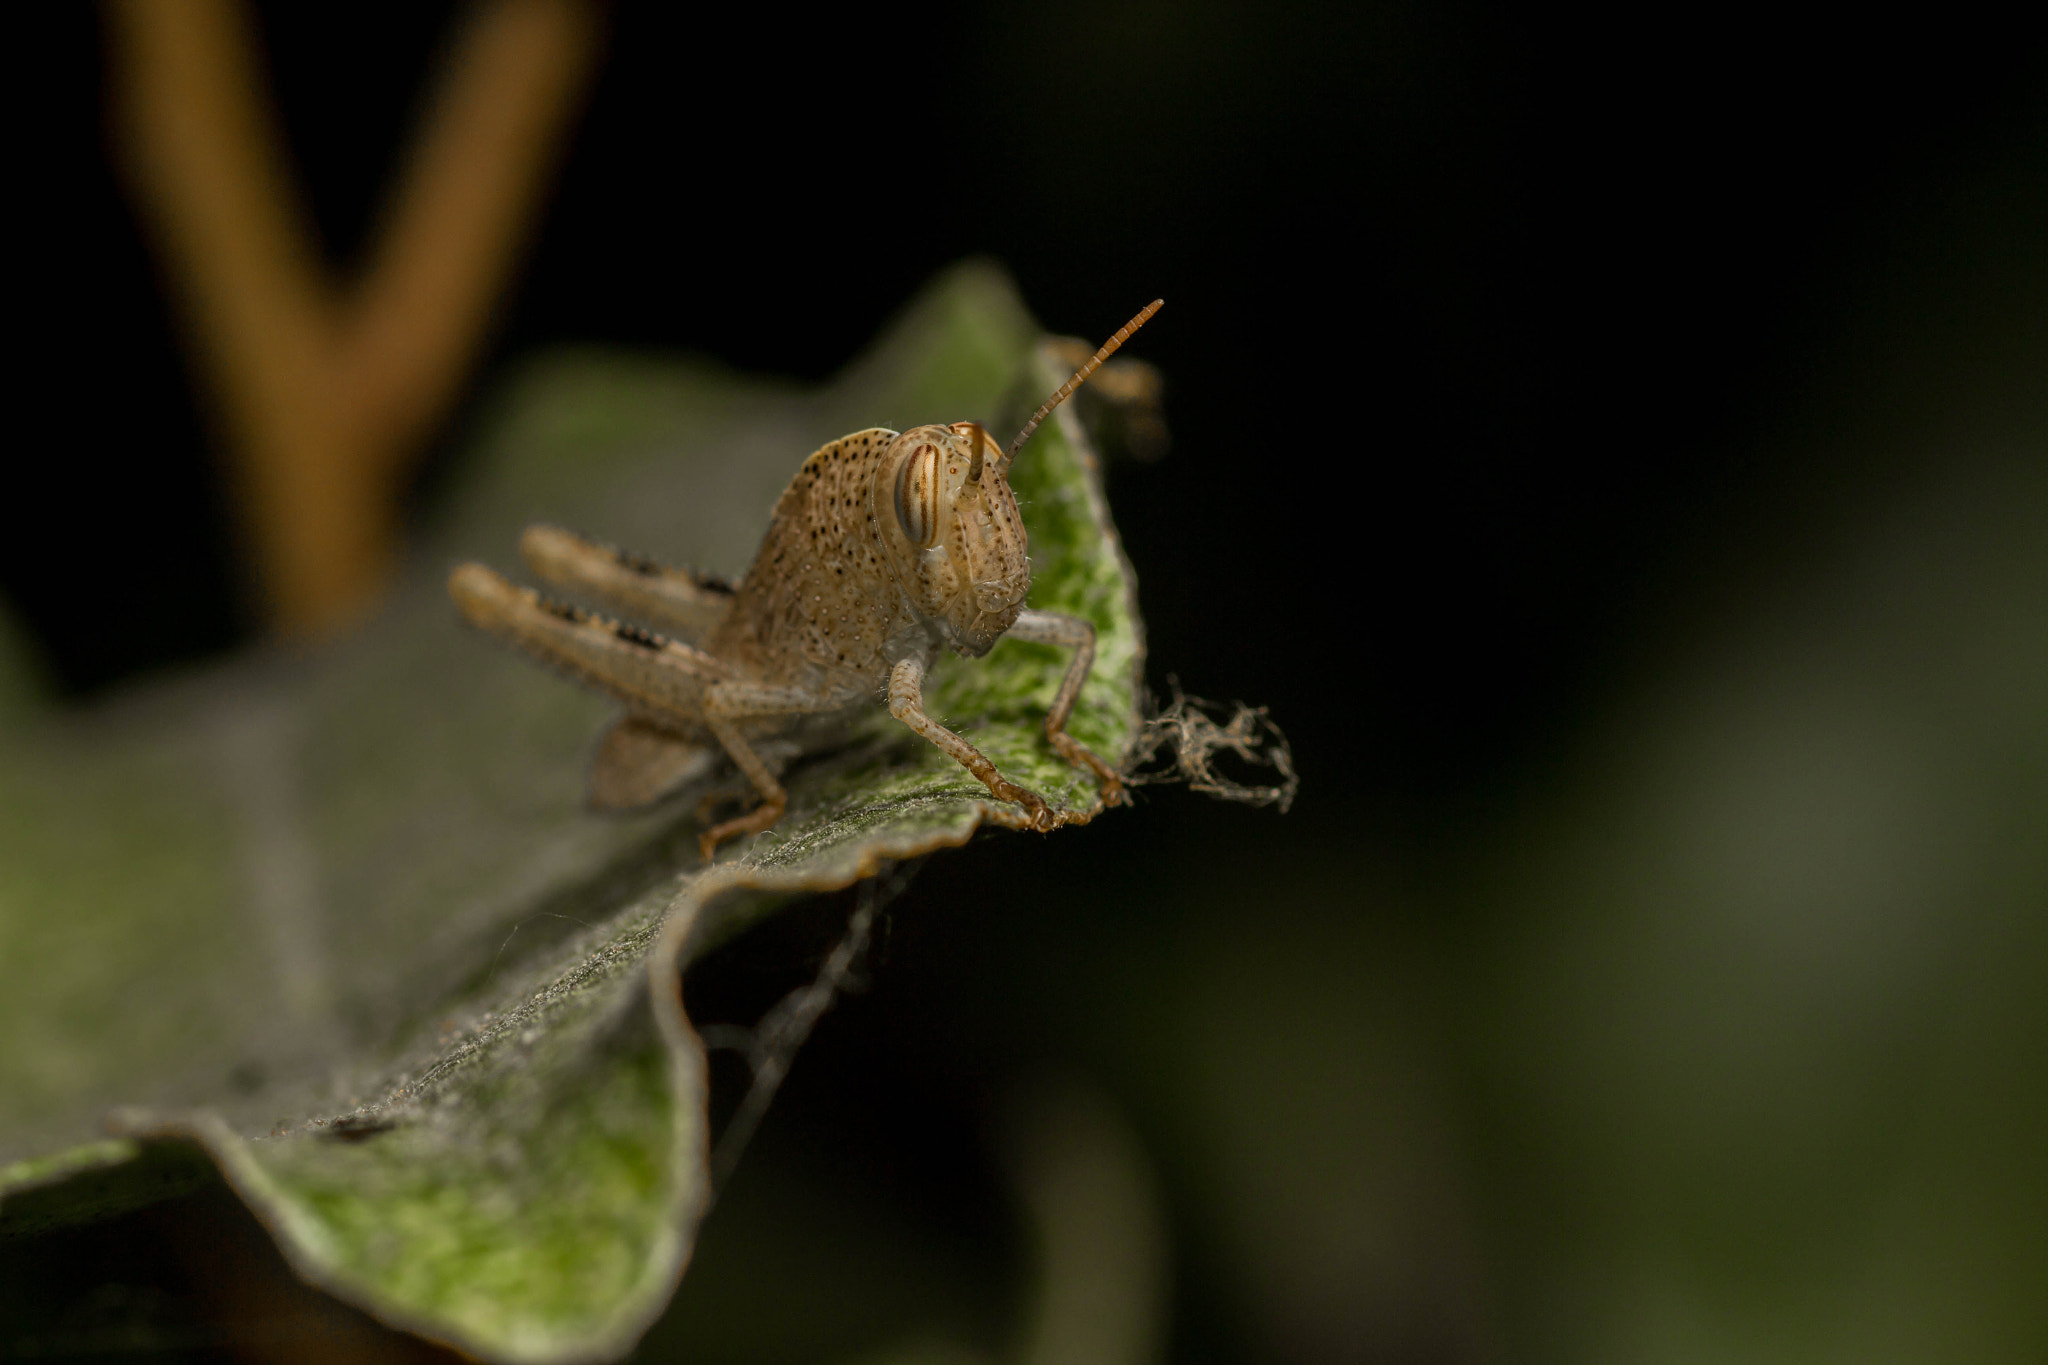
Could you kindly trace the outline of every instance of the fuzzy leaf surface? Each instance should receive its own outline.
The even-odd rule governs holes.
[[[848,430],[980,418],[1000,430],[1024,393],[1042,395],[1064,378],[1002,276],[970,265],[944,276],[838,382],[814,392],[738,377],[697,361],[583,352],[535,361],[510,384],[481,433],[451,504],[382,614],[350,640],[310,655],[270,649],[71,713],[22,704],[0,718],[0,1238],[20,1238],[162,1197],[206,1158],[255,1211],[301,1275],[388,1321],[494,1361],[586,1360],[621,1356],[669,1300],[707,1202],[704,1052],[681,1009],[680,973],[691,957],[796,894],[846,886],[888,863],[956,844],[1012,814],[954,763],[876,709],[834,747],[786,773],[792,804],[780,826],[700,864],[693,794],[621,819],[584,810],[582,774],[607,705],[462,627],[442,588],[449,565],[468,557],[511,567],[521,526],[544,519],[656,557],[741,574],[776,496],[809,451]],[[1070,730],[1114,762],[1136,734],[1142,643],[1132,579],[1108,519],[1087,439],[1064,408],[1013,467],[1036,567],[1031,605],[1086,615],[1101,632],[1097,661]],[[1010,641],[982,661],[951,660],[934,674],[927,703],[1014,777],[1085,820],[1100,809],[1094,782],[1052,754],[1039,729],[1065,662],[1055,650]]]

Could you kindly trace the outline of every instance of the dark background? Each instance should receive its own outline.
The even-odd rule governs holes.
[[[864,6],[806,19],[765,6],[704,16],[660,5],[618,5],[605,65],[475,391],[533,347],[583,341],[707,353],[739,368],[822,380],[848,361],[934,271],[970,253],[1002,260],[1048,328],[1099,340],[1155,294],[1169,304],[1133,347],[1169,377],[1170,457],[1111,470],[1110,497],[1140,578],[1155,680],[1269,706],[1295,743],[1304,795],[1285,819],[1167,794],[1039,859],[985,844],[932,868],[896,910],[868,992],[828,1019],[761,1140],[763,1167],[807,1143],[936,1219],[1002,1221],[961,1191],[996,1186],[977,1148],[985,1075],[1092,1061],[1104,1023],[1056,992],[1075,954],[1096,978],[1146,970],[1144,942],[1173,924],[1205,850],[1231,849],[1247,913],[1314,900],[1309,919],[1341,937],[1356,920],[1454,945],[1501,913],[1444,888],[1546,785],[1656,658],[1803,566],[1818,538],[1924,473],[1887,436],[1972,399],[1978,375],[2037,375],[2011,391],[2038,407],[2048,363],[2048,50],[2031,34],[1949,17],[1899,28],[1717,9],[1667,17],[1441,3],[1291,6],[1057,2],[899,15]],[[17,437],[9,535],[0,541],[0,594],[42,643],[56,684],[77,699],[252,639],[210,440],[152,258],[106,157],[98,31],[89,8],[47,7],[21,47],[47,97],[20,149],[19,418],[55,410],[63,436]],[[360,247],[454,8],[259,6],[283,124],[331,258],[344,269]],[[1499,1131],[1500,1095],[1449,1045],[1438,1057],[1458,1139],[1487,1330],[1282,1353],[1301,1359],[1441,1359],[1544,1352],[1533,1209]],[[1277,1351],[1202,1214],[1174,1132],[1126,1061],[1097,1063],[1155,1148],[1176,1218],[1176,1358],[1249,1360]],[[1314,885],[1261,876],[1310,859],[1353,859],[1394,895],[1348,901],[1335,872]],[[418,480],[420,516],[459,470],[465,418],[457,417]],[[1465,1001],[1454,968],[1422,1014],[1454,1022]],[[813,962],[830,923],[768,952]]]
[[[1952,234],[1986,217],[2038,227],[2043,210],[2043,46],[1963,21],[1882,33],[1737,16],[1693,24],[1418,3],[1370,6],[1065,5],[771,20],[715,35],[662,6],[619,6],[607,63],[483,375],[535,345],[584,340],[706,352],[742,368],[821,379],[845,363],[937,268],[973,252],[1004,260],[1049,328],[1096,338],[1156,293],[1170,302],[1140,348],[1171,376],[1175,459],[1118,474],[1117,513],[1145,579],[1154,657],[1216,695],[1255,697],[1288,717],[1318,787],[1348,782],[1398,808],[1494,777],[1583,706],[1617,639],[1684,612],[1702,560],[1730,544],[1767,555],[1793,522],[1891,472],[1857,464],[1786,469],[1762,441],[1853,353],[1871,281],[1929,268]],[[39,464],[48,500],[6,539],[0,581],[74,695],[247,638],[208,441],[149,253],[104,155],[97,36],[89,9],[42,18],[53,107],[30,143],[27,393],[66,413],[67,450]],[[454,8],[429,4],[357,12],[259,5],[290,149],[333,260],[345,269],[360,248]],[[1979,347],[2016,300],[1954,298],[1934,347]],[[878,191],[901,197],[901,213],[839,212]]]

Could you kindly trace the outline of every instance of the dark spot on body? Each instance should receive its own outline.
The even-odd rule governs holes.
[[[614,636],[626,642],[642,648],[657,650],[664,648],[666,642],[663,638],[640,627],[627,623],[617,623],[610,626]]]
[[[651,577],[661,576],[664,571],[663,566],[651,559],[623,551],[615,551],[615,557],[622,566],[639,575]]]

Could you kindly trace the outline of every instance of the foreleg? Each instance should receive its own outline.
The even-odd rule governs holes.
[[[889,687],[890,714],[950,756],[983,782],[997,799],[1023,806],[1029,827],[1042,833],[1057,826],[1057,817],[1040,796],[1005,779],[993,763],[959,735],[927,716],[922,705],[921,687],[927,665],[925,660],[916,656],[899,661],[892,670]]]
[[[1117,771],[1066,732],[1065,725],[1092,666],[1096,633],[1093,624],[1084,619],[1063,614],[1025,609],[1006,634],[1008,638],[1072,648],[1074,653],[1043,727],[1048,740],[1069,763],[1092,770],[1100,781],[1104,803],[1114,805],[1124,800],[1122,780]]]

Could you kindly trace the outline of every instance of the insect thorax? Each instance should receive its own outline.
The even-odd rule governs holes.
[[[777,502],[768,532],[725,621],[709,644],[711,652],[758,678],[792,681],[801,676],[829,694],[844,694],[849,701],[872,693],[888,672],[893,647],[927,630],[893,580],[873,525],[870,493],[876,469],[896,432],[873,428],[833,441],[810,456]]]

